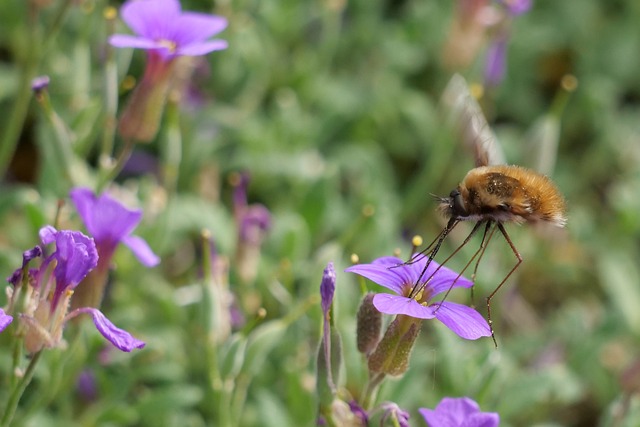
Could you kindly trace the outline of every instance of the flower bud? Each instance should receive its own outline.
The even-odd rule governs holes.
[[[357,314],[357,347],[360,352],[367,355],[371,353],[380,340],[380,334],[382,322],[382,314],[377,310],[373,304],[373,298],[375,294],[370,292],[365,295],[362,301]]]
[[[420,330],[421,320],[402,315],[398,315],[389,326],[382,339],[375,350],[369,358],[368,362],[369,370],[374,373],[383,373],[392,376],[397,376],[401,375],[408,369],[409,357],[414,344]]]

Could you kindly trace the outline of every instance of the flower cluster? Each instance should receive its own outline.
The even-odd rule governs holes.
[[[90,189],[76,188],[69,193],[91,236],[72,230],[57,230],[51,226],[41,228],[39,234],[41,244],[24,252],[22,265],[7,280],[12,286],[8,289],[9,299],[8,312],[17,314],[20,321],[19,334],[23,336],[27,351],[31,353],[61,345],[64,326],[70,319],[83,313],[91,315],[97,330],[118,349],[128,352],[136,348],[143,348],[145,343],[111,323],[98,308],[101,301],[107,279],[106,275],[116,248],[120,242],[128,246],[146,267],[158,265],[159,259],[142,238],[131,234],[141,219],[142,212],[138,210],[129,210],[106,194],[97,197]],[[0,331],[5,329],[15,318],[0,308]],[[41,263],[35,268],[29,268],[34,261],[41,258]]]
[[[98,263],[98,253],[93,239],[77,231],[57,230],[51,226],[45,226],[40,231],[41,245],[25,252],[23,256],[23,265],[14,272],[8,280],[13,286],[10,290],[10,306],[18,313],[25,339],[25,346],[28,352],[35,353],[45,348],[51,348],[61,345],[64,326],[68,320],[82,313],[90,314],[98,331],[116,347],[123,351],[129,352],[135,348],[142,348],[145,344],[127,332],[115,326],[98,309],[90,307],[82,307],[69,312],[68,308],[75,289]],[[43,257],[39,267],[27,269],[31,262],[39,257]],[[47,256],[51,244],[56,248]],[[24,296],[24,303],[20,305],[21,296]],[[5,314],[3,324],[8,322]]]

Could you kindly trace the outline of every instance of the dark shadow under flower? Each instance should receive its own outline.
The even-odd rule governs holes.
[[[474,283],[455,272],[432,261],[426,272],[422,274],[427,260],[426,256],[407,265],[401,259],[394,257],[383,257],[375,260],[370,264],[361,264],[350,267],[344,271],[356,273],[392,291],[397,295],[381,293],[374,296],[373,305],[382,313],[394,315],[400,314],[421,319],[429,319],[436,318],[461,337],[467,339],[476,339],[483,337],[491,336],[491,330],[483,316],[471,307],[447,301],[440,301],[432,302],[434,297],[453,288],[459,287],[470,288]],[[409,296],[416,283],[422,290],[413,296]],[[435,271],[433,278],[426,282]]]

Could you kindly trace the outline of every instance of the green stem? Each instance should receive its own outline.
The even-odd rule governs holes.
[[[34,376],[36,366],[43,351],[39,351],[34,354],[23,377],[14,389],[10,397],[1,421],[0,422],[0,427],[9,426],[15,414],[19,402],[24,392]]]
[[[377,393],[378,388],[384,379],[386,375],[383,373],[377,373],[369,379],[362,396],[361,403],[364,409],[366,410],[370,409]]]

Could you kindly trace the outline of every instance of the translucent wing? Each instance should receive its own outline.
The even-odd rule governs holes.
[[[474,152],[476,167],[483,166],[504,164],[505,160],[501,147],[495,135],[488,124],[480,106],[472,95],[464,78],[458,74],[454,74],[445,89],[441,98],[441,103],[449,121],[455,128],[459,129],[464,145],[468,147]]]

